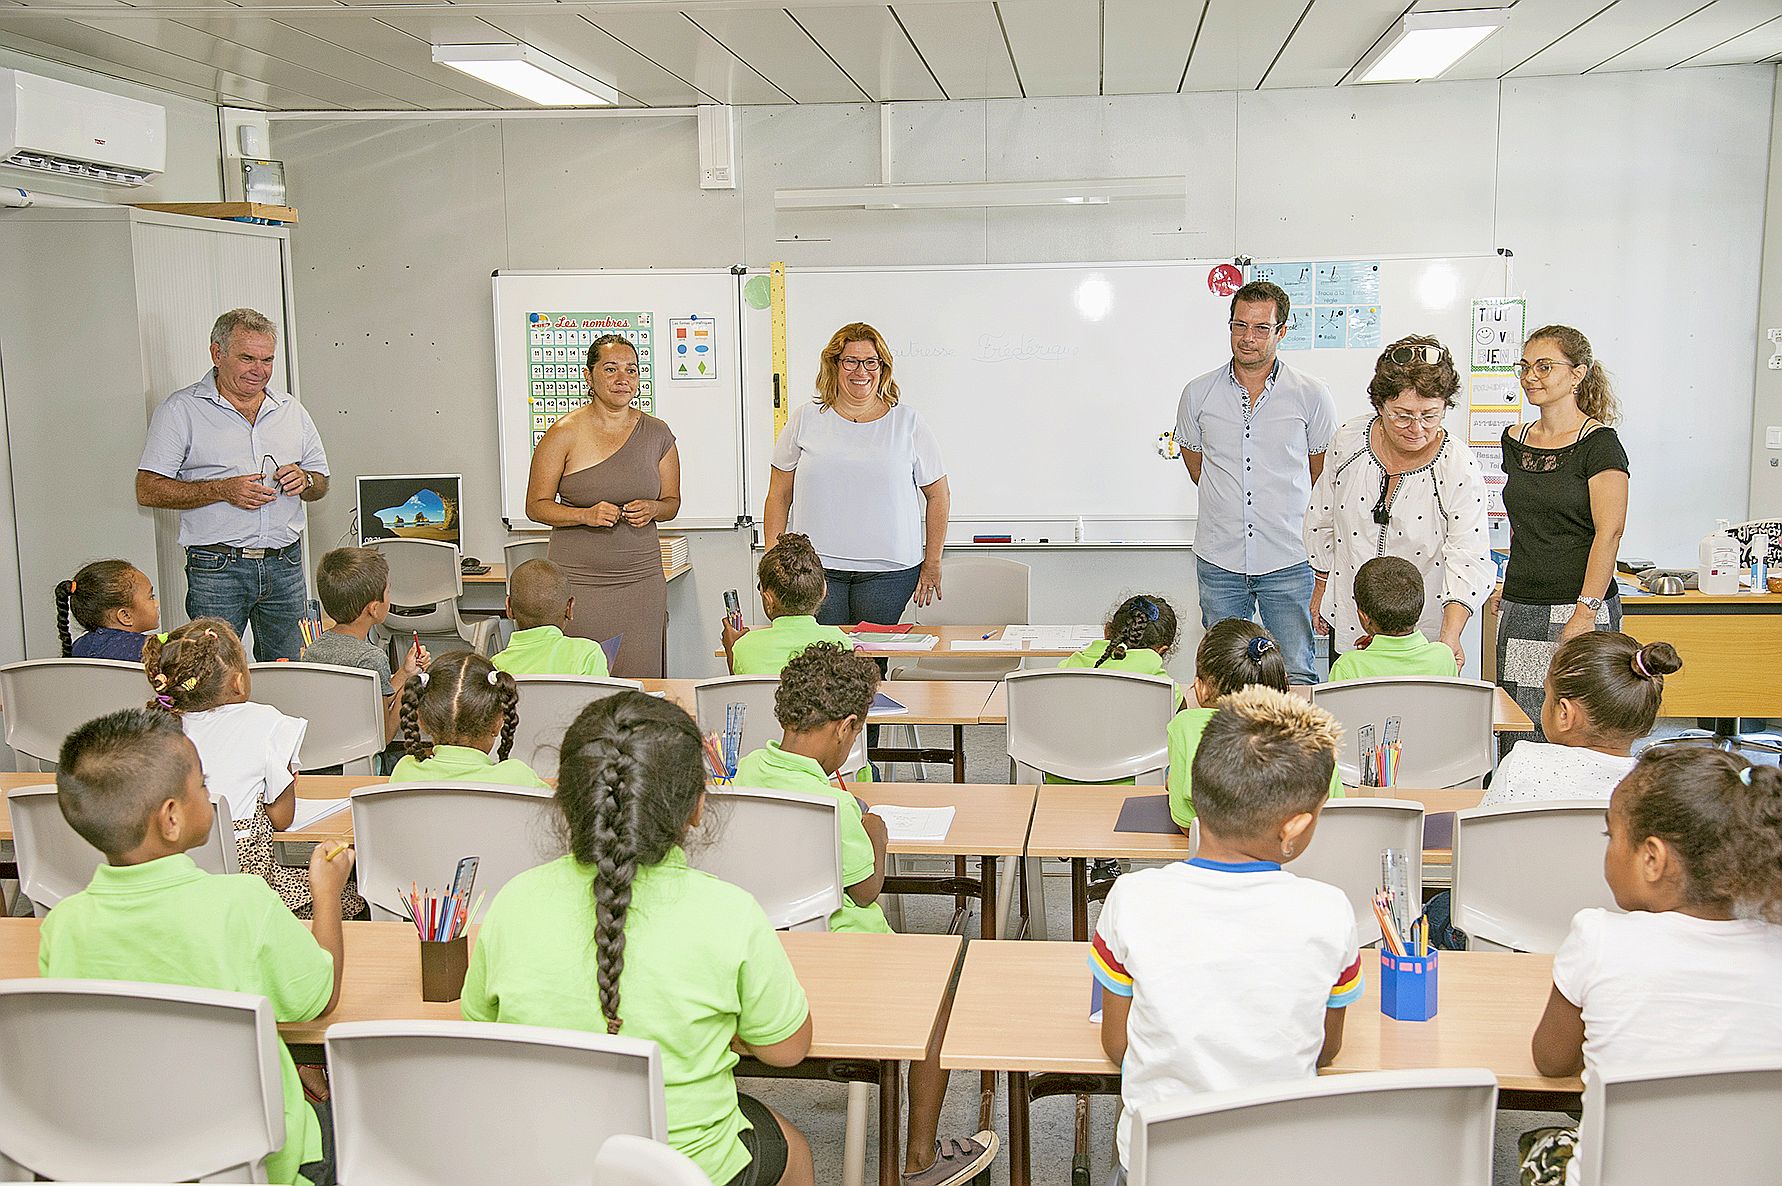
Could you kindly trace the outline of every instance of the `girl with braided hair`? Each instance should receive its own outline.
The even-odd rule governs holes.
[[[219,619],[200,618],[171,632],[147,638],[141,659],[154,695],[147,707],[173,714],[198,751],[208,789],[228,803],[240,871],[262,877],[300,918],[310,918],[313,902],[307,869],[281,865],[273,855],[274,833],[289,827],[294,819],[299,753],[308,722],[251,700],[251,679],[243,644],[229,624]],[[343,917],[355,917],[364,910],[364,900],[349,887],[342,895]]]
[[[682,708],[638,691],[623,691],[585,707],[566,732],[556,794],[568,855],[520,874],[503,886],[487,909],[460,998],[465,1019],[571,1028],[654,1040],[661,1048],[670,1145],[689,1157],[717,1186],[808,1186],[815,1181],[808,1144],[798,1130],[774,1111],[737,1091],[732,1072],[740,1051],[772,1066],[791,1066],[809,1051],[811,1028],[807,1000],[760,904],[744,890],[689,868],[682,842],[701,820],[707,776],[698,726]]]
[[[96,560],[82,567],[73,578],[60,582],[55,589],[57,625],[62,657],[106,659],[135,663],[140,661],[148,632],[159,629],[159,606],[150,578],[126,560]],[[70,613],[86,633],[73,639],[69,627]]]
[[[404,684],[399,709],[399,733],[407,752],[390,773],[390,781],[467,781],[536,787],[548,786],[527,763],[509,757],[519,720],[517,685],[512,674],[496,669],[487,658],[467,650],[444,655]]]
[[[1060,662],[1060,668],[1094,668],[1168,677],[1164,662],[1177,645],[1178,627],[1176,614],[1167,601],[1157,595],[1136,595],[1126,599],[1114,611],[1104,628],[1105,639],[1091,644]]]

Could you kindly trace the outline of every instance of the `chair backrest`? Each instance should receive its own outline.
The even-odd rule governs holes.
[[[504,544],[504,562],[505,572],[510,578],[519,566],[531,560],[547,558],[549,538],[540,537],[509,541]]]
[[[90,980],[0,980],[0,1157],[54,1181],[187,1182],[217,1174],[241,1181],[265,1181],[263,1159],[286,1142],[276,1019],[264,996],[172,985]]]
[[[1361,942],[1368,945],[1382,936],[1371,906],[1373,893],[1380,887],[1383,849],[1396,849],[1406,853],[1410,876],[1410,897],[1414,914],[1421,912],[1421,874],[1425,807],[1419,802],[1371,798],[1332,799],[1323,806],[1310,847],[1287,867],[1295,875],[1325,882],[1343,890],[1355,912]]]
[[[662,1059],[655,1041],[514,1024],[449,1021],[377,1021],[330,1025],[325,1036],[336,1137],[337,1178],[342,1186],[481,1186],[488,1183],[588,1183],[603,1180],[588,1170],[603,1142],[618,1134],[667,1139]],[[407,1100],[427,1100],[421,1107],[402,1106]]]
[[[151,692],[142,665],[110,660],[60,658],[24,661],[0,666],[0,705],[4,709],[5,742],[20,755],[53,767],[65,736],[86,722],[121,709],[139,708],[149,701]]]
[[[398,538],[369,541],[368,546],[384,554],[389,566],[389,593],[392,606],[384,625],[387,632],[460,633],[461,621],[456,603],[463,590],[459,547],[443,541]]]
[[[1168,768],[1167,729],[1175,710],[1176,688],[1169,679],[1133,673],[1075,668],[1016,672],[1007,677],[1007,750],[1016,768],[1015,782],[1036,782],[1046,773],[1081,782],[1109,782],[1131,777],[1142,785],[1161,785]]]
[[[1139,1106],[1128,1139],[1129,1186],[1201,1186],[1206,1183],[1324,1181],[1373,1186],[1490,1186],[1497,1083],[1489,1069],[1465,1068],[1343,1074],[1232,1090],[1195,1094]]]
[[[1583,1115],[1577,1153],[1580,1186],[1667,1186],[1681,1182],[1726,1183],[1772,1181],[1782,1160],[1782,1126],[1776,1125],[1777,1101],[1782,1098],[1782,1062],[1773,1055],[1765,1058],[1679,1063],[1623,1070],[1587,1068],[1584,1073]]]
[[[581,676],[521,675],[515,677],[518,691],[518,721],[510,756],[524,762],[543,778],[553,778],[558,771],[561,741],[568,727],[589,704],[623,690],[637,690],[642,686],[634,681]]]
[[[1458,811],[1453,836],[1453,924],[1474,938],[1494,945],[1532,952],[1553,953],[1567,935],[1575,912],[1592,906],[1619,911],[1602,872],[1606,800],[1581,800],[1518,804]]]
[[[702,836],[689,846],[689,861],[692,866],[749,891],[759,902],[775,929],[828,930],[828,917],[842,906],[838,809],[834,800],[823,796],[733,786],[713,789],[708,795],[709,843]]]
[[[1030,569],[1027,564],[1003,557],[968,555],[942,558],[942,598],[923,608],[910,604],[903,619],[928,626],[982,624],[1027,624],[1030,620]],[[893,659],[891,666],[896,679],[997,679],[1021,667],[1021,659],[1003,654],[942,654],[919,652]]]
[[[374,920],[407,918],[396,891],[413,883],[447,889],[460,858],[479,857],[476,890],[491,897],[514,876],[562,854],[552,793],[549,789],[464,782],[402,782],[357,787],[351,794],[358,888],[371,907]]]
[[[299,754],[300,767],[307,771],[342,765],[345,773],[374,773],[372,759],[386,747],[384,703],[377,673],[363,668],[298,662],[269,662],[250,664],[253,699],[309,721]]]
[[[1496,747],[1492,729],[1496,686],[1486,681],[1425,677],[1385,677],[1313,686],[1312,701],[1335,716],[1345,731],[1338,766],[1346,785],[1360,784],[1359,728],[1372,723],[1377,741],[1389,716],[1401,719],[1402,754],[1396,782],[1400,785],[1437,788],[1479,784],[1493,768]]]
[[[608,1138],[594,1161],[594,1182],[599,1186],[707,1186],[709,1180],[692,1160],[667,1145],[637,1137],[620,1135]]]
[[[703,734],[722,733],[725,727],[727,707],[733,702],[745,705],[743,736],[738,751],[739,758],[783,736],[773,705],[780,681],[778,676],[747,675],[726,677],[695,683],[694,690],[696,723]],[[863,728],[843,765],[843,772],[851,773],[869,765]]]
[[[51,784],[10,789],[6,796],[12,826],[21,892],[32,902],[36,916],[42,918],[62,899],[86,888],[105,857],[74,830],[60,810],[57,788]],[[238,858],[227,799],[214,791],[210,796],[214,813],[212,828],[205,844],[187,853],[200,868],[215,874],[239,872]]]

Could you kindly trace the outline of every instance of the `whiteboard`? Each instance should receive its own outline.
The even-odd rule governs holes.
[[[1127,263],[796,269],[786,271],[786,316],[790,402],[812,398],[818,355],[835,328],[852,321],[870,321],[888,338],[903,399],[923,415],[939,438],[952,492],[953,539],[1008,524],[1018,534],[1038,534],[1048,523],[1066,539],[1075,518],[1129,526],[1128,539],[1191,539],[1196,493],[1181,461],[1160,456],[1157,437],[1173,428],[1181,390],[1188,380],[1229,360],[1229,298],[1211,291],[1208,271],[1228,260]],[[1380,260],[1381,343],[1414,332],[1434,334],[1450,346],[1464,375],[1472,298],[1503,293],[1504,262],[1494,256]],[[748,505],[753,514],[765,495],[773,430],[771,375],[764,345],[770,314],[750,308],[744,312],[752,368],[746,389],[750,457]],[[1282,350],[1282,359],[1329,382],[1341,420],[1368,411],[1367,387],[1378,348]],[[1465,440],[1467,393],[1463,386],[1448,427]]]
[[[606,331],[597,324],[562,328],[563,341],[546,343],[547,358],[533,358],[532,315],[540,312],[648,314],[654,414],[666,422],[677,438],[682,478],[682,505],[675,527],[733,527],[743,510],[742,345],[739,335],[739,284],[729,269],[643,271],[497,271],[492,275],[503,515],[513,529],[541,529],[525,517],[525,492],[533,444],[546,420],[586,401],[581,368],[586,349],[578,339]],[[679,377],[680,360],[693,354],[692,344],[675,333],[702,328],[711,336],[708,365],[713,377]],[[542,380],[557,386],[542,392],[527,386]],[[560,402],[535,406],[529,395]]]

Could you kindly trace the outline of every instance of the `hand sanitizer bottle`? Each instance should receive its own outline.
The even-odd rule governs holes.
[[[1699,546],[1698,586],[1701,593],[1709,595],[1736,595],[1739,591],[1740,565],[1740,547],[1737,539],[1728,532],[1728,519],[1717,519],[1715,531],[1704,537]]]

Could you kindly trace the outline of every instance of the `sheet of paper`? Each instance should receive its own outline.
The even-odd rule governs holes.
[[[925,651],[934,649],[938,643],[938,636],[931,634],[890,635],[871,633],[858,633],[850,636],[851,640],[856,646],[875,651]]]
[[[1028,649],[1079,649],[1103,638],[1105,634],[1100,624],[1076,624],[1072,625],[1010,625],[1003,630],[1003,639],[1019,639],[1025,642]]]
[[[954,641],[949,650],[956,651],[987,652],[1018,652],[1024,649],[1025,641],[1021,639],[994,638],[990,639],[967,639]]]
[[[881,804],[871,808],[871,813],[882,819],[886,825],[888,839],[901,842],[936,842],[945,840],[956,812],[953,806],[925,808]]]
[[[288,831],[296,831],[305,829],[324,819],[350,809],[351,798],[344,797],[336,799],[314,799],[296,798],[292,824]]]
[[[869,716],[884,716],[905,714],[909,711],[907,706],[881,692],[875,694],[874,699],[869,709]]]

